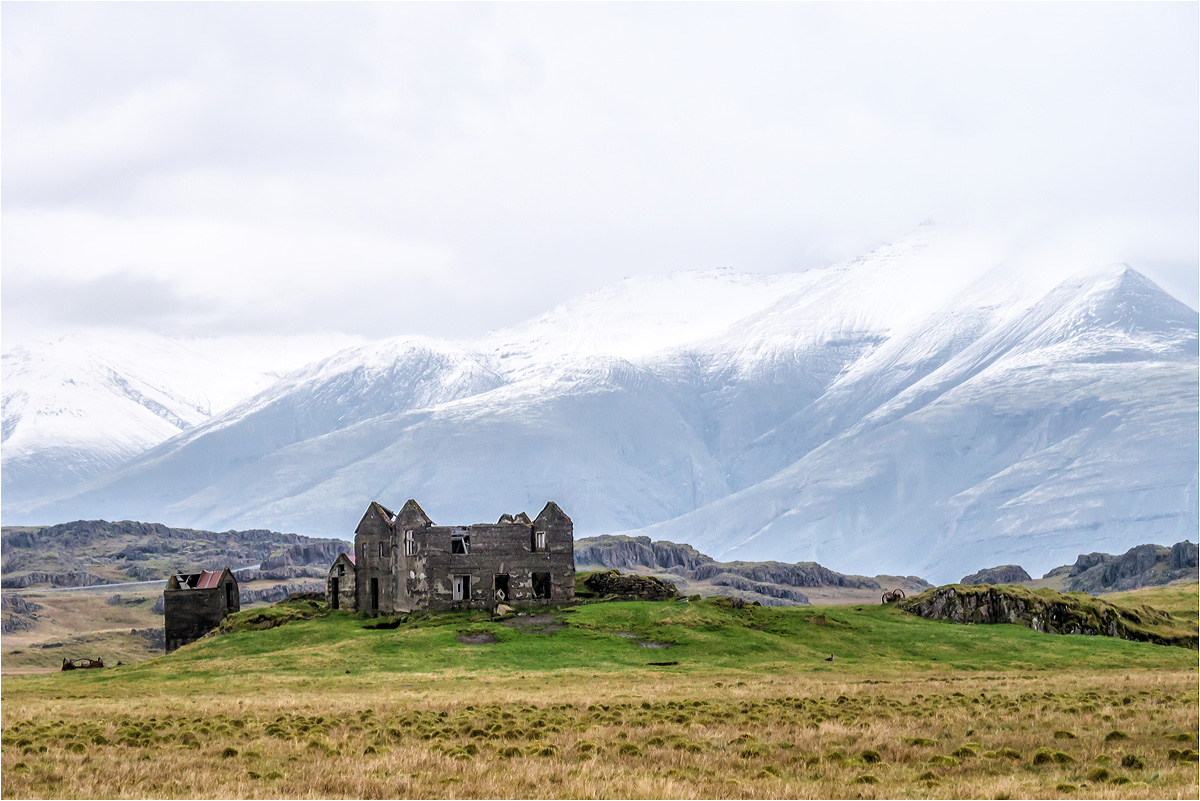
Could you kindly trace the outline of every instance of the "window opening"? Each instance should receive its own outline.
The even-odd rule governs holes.
[[[506,602],[510,599],[509,590],[509,574],[496,574],[494,577],[494,599],[498,602]]]
[[[551,594],[551,573],[541,572],[532,574],[532,578],[534,597],[538,599],[549,599]]]
[[[470,598],[470,575],[454,575],[452,583],[452,600],[459,601]]]
[[[225,584],[226,592],[226,604],[229,609],[235,606],[235,590],[232,581]]]
[[[470,534],[460,534],[456,533],[451,535],[451,554],[470,554]]]
[[[372,611],[378,611],[379,607],[379,582],[378,578],[370,578],[370,607]]]
[[[379,558],[388,558],[388,545],[386,541],[379,541]]]
[[[405,549],[405,556],[412,556],[416,554],[416,545],[414,537],[414,532],[411,530],[406,530],[404,535]]]

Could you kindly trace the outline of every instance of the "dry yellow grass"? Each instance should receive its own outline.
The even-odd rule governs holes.
[[[27,698],[4,687],[2,753],[3,797],[493,797],[780,798],[997,797],[1196,798],[1197,672],[1143,671],[1072,674],[1036,672],[919,676],[891,675],[882,680],[819,679],[809,675],[665,675],[648,671],[594,674],[576,670],[523,676],[454,672],[420,675],[370,674],[334,679],[317,691],[290,692],[286,677],[257,687],[240,687],[237,678],[135,696]]]

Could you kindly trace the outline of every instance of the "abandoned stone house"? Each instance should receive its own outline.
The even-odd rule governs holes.
[[[220,571],[204,571],[188,574],[173,574],[168,580],[164,593],[164,619],[165,651],[169,653],[204,636],[208,632],[217,627],[226,615],[240,610],[239,586],[231,571],[227,568]]]
[[[340,555],[330,568],[325,594],[330,608],[366,612],[370,614],[408,612],[420,609],[491,608],[501,602],[522,605],[559,604],[574,600],[574,564],[573,521],[551,500],[532,521],[526,514],[502,515],[496,523],[464,526],[436,526],[415,501],[409,499],[397,513],[373,501],[355,530],[354,553]]]

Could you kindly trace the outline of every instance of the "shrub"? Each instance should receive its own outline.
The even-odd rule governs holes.
[[[1128,754],[1123,757],[1121,763],[1122,767],[1129,769],[1140,770],[1145,768],[1145,763],[1138,755],[1132,754]]]
[[[1110,777],[1110,772],[1105,768],[1102,767],[1091,770],[1087,775],[1088,781],[1099,782],[1107,781]]]
[[[222,758],[230,758],[238,756],[238,750],[232,747],[226,747],[222,752]]]
[[[1105,740],[1107,742],[1126,740],[1130,737],[1125,733],[1119,730],[1112,730],[1106,735]]]

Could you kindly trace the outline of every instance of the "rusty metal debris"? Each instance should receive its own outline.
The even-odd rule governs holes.
[[[82,659],[72,659],[64,658],[61,670],[66,671],[80,669],[104,668],[104,663],[102,658],[92,659],[80,658]]]
[[[902,589],[894,589],[884,593],[882,597],[882,603],[885,604],[892,603],[900,600],[906,597]]]

